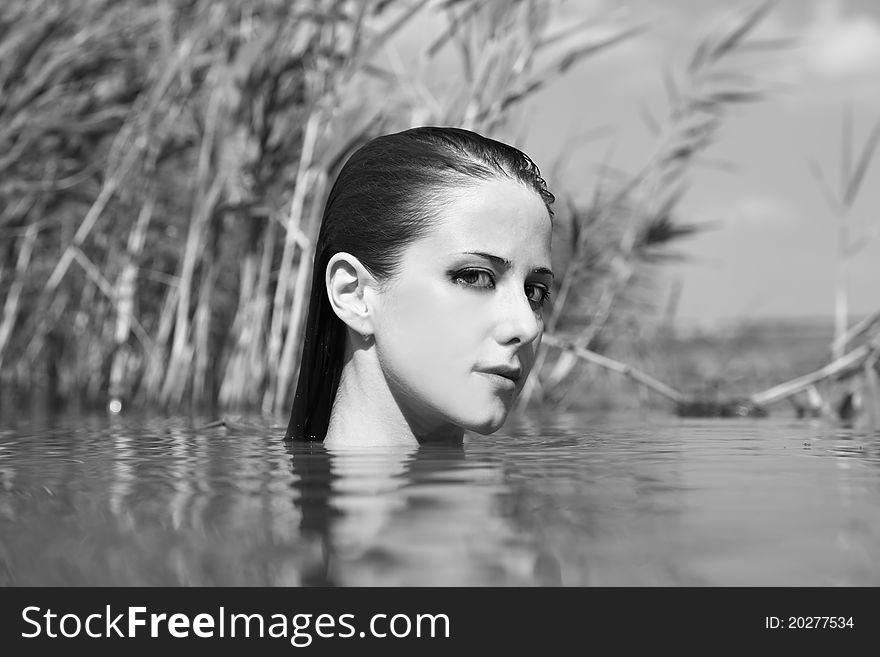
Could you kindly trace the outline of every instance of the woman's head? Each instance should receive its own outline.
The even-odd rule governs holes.
[[[462,129],[425,127],[376,138],[355,152],[342,168],[329,195],[317,242],[303,355],[288,437],[323,440],[345,360],[359,347],[373,349],[381,375],[407,419],[425,430],[442,421],[487,434],[500,426],[529,372],[543,327],[540,310],[553,280],[549,272],[550,208],[553,198],[532,161],[517,149]]]

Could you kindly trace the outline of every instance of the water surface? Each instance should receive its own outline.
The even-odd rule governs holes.
[[[492,437],[473,436],[460,446],[330,451],[320,446],[283,444],[283,426],[258,418],[241,418],[229,427],[199,428],[212,418],[98,416],[0,423],[0,585],[167,585],[686,586],[880,586],[880,435],[787,419],[688,420],[666,417],[568,415],[515,422]]]

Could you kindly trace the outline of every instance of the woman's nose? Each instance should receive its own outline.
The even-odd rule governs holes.
[[[497,326],[497,339],[500,344],[507,344],[514,343],[527,344],[535,340],[541,333],[543,324],[540,312],[535,310],[524,292],[523,287],[519,285],[519,289],[511,289],[500,295],[499,304],[499,316]]]

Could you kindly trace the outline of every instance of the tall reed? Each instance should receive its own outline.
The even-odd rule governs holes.
[[[841,155],[838,189],[834,189],[827,176],[817,161],[809,160],[810,169],[817,182],[837,226],[835,293],[834,304],[835,329],[831,356],[834,361],[843,356],[844,336],[849,327],[848,271],[852,258],[865,248],[880,231],[880,225],[853,225],[852,212],[880,141],[880,117],[869,133],[858,154],[853,153],[854,127],[851,107],[846,107],[842,124]]]
[[[836,397],[837,409],[856,402],[860,411],[863,406],[872,429],[880,428],[880,387],[878,383],[880,344],[880,333],[877,329],[877,315],[870,316],[851,328],[849,324],[849,271],[852,261],[880,232],[880,225],[866,222],[856,223],[852,215],[880,141],[880,117],[874,124],[857,153],[854,152],[854,120],[851,107],[846,107],[843,116],[838,184],[835,188],[817,161],[810,159],[809,166],[836,224],[836,239],[834,295],[834,335],[830,347],[831,367],[852,360],[859,350],[866,351],[866,357],[854,360],[860,369],[854,374],[849,367],[839,376],[822,378],[822,391],[818,386],[813,389],[820,402],[815,405],[827,413],[832,404],[826,400]],[[847,351],[858,339],[863,342],[855,350]],[[864,339],[872,330],[874,334],[872,341]]]
[[[328,185],[349,152],[374,135],[425,123],[461,125],[493,134],[511,129],[516,107],[577,62],[637,34],[639,28],[624,25],[595,40],[584,26],[555,28],[559,0],[371,0],[254,0],[158,0],[146,3],[134,0],[13,0],[0,5],[0,286],[3,314],[0,324],[0,385],[25,389],[45,387],[52,396],[86,404],[159,404],[170,409],[212,406],[282,412],[289,406],[296,375],[313,246]],[[418,58],[401,57],[394,40],[415,21],[439,19],[448,25]],[[425,71],[438,62],[452,72],[443,84],[431,85]]]

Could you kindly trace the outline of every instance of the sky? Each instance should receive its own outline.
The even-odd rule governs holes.
[[[742,70],[766,80],[772,93],[759,103],[739,107],[725,119],[717,140],[705,154],[730,164],[723,169],[707,167],[694,171],[680,209],[682,218],[707,228],[677,247],[686,259],[664,270],[658,281],[660,298],[681,286],[676,316],[682,322],[709,323],[775,317],[832,317],[837,266],[845,261],[851,315],[860,316],[880,309],[880,235],[870,240],[871,230],[880,231],[880,152],[868,173],[847,220],[853,241],[863,248],[846,258],[838,258],[838,222],[810,165],[815,161],[834,190],[839,188],[844,114],[851,111],[854,152],[860,151],[880,117],[880,3],[869,0],[780,0],[763,22],[756,38],[792,37],[797,45],[784,51],[762,52],[742,60]],[[666,110],[663,70],[682,71],[699,39],[738,9],[754,5],[710,0],[568,0],[556,20],[560,26],[590,15],[647,27],[647,32],[596,57],[585,59],[535,97],[523,112],[526,125],[523,148],[545,171],[573,142],[581,144],[570,160],[563,180],[548,180],[569,189],[591,190],[596,180],[596,166],[603,162],[628,171],[637,171],[656,142],[643,117],[642,106],[657,115]],[[576,141],[597,128],[608,129],[606,137]]]

